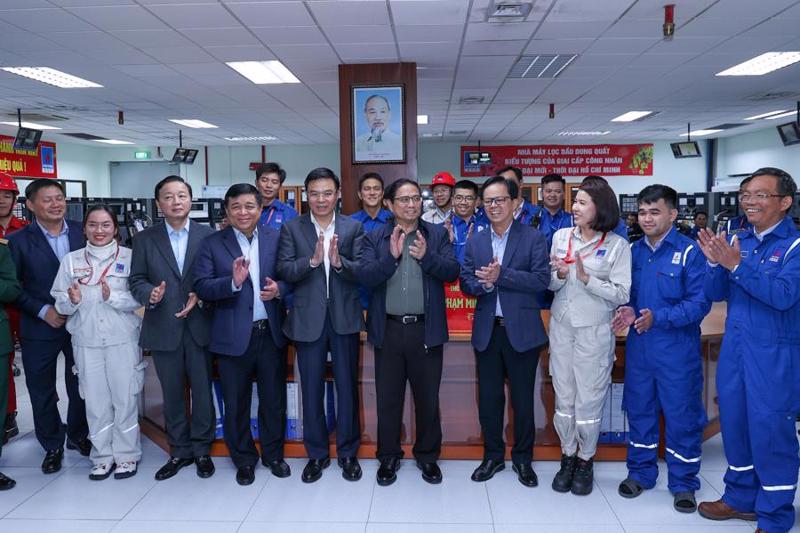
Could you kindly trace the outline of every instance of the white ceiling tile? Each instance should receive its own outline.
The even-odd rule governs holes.
[[[389,25],[389,15],[385,2],[365,1],[335,0],[337,1],[315,1],[308,4],[312,11],[318,23],[324,27],[350,25],[355,21],[368,25]]]
[[[466,34],[466,40],[471,41],[517,40],[528,40],[538,25],[534,23],[523,22],[525,23],[505,24],[483,23],[472,23],[468,24]]]
[[[321,31],[315,26],[309,26],[307,27],[287,27],[263,28],[254,30],[260,40],[268,46],[277,45],[320,44],[328,44]]]
[[[446,66],[455,65],[457,59],[459,48],[459,43],[455,42],[432,42],[430,43],[399,43],[400,51],[403,61],[416,61],[421,64],[428,66]]]
[[[553,80],[551,79],[506,79],[497,94],[494,101],[498,103],[529,103],[535,100],[538,96]]]
[[[392,61],[397,61],[397,49],[395,44],[372,44],[368,46],[361,44],[344,44],[336,45],[336,49],[344,61],[351,61],[359,59],[370,59],[379,58],[388,59]]]
[[[466,20],[469,3],[462,0],[391,0],[391,9],[394,23],[398,25],[436,25],[445,20],[453,24],[461,24]]]
[[[617,53],[626,54],[643,52],[657,43],[660,38],[605,38],[597,40],[589,49],[589,52],[593,54],[613,54]]]
[[[201,48],[196,46],[179,46],[177,47],[169,47],[143,48],[142,51],[160,61],[166,63],[206,62],[214,58]]]
[[[536,32],[534,36],[537,39],[561,39],[596,38],[603,34],[610,25],[610,22],[599,22],[595,21],[589,22],[555,21],[548,19],[542,25]]]
[[[638,60],[639,54],[584,54],[579,56],[566,68],[569,69],[575,67],[581,68],[588,67],[619,67]]]
[[[303,3],[297,2],[247,2],[245,3],[227,3],[228,7],[242,22],[250,27],[274,27],[297,26],[311,26],[316,24]]]
[[[632,0],[604,0],[599,2],[595,2],[583,0],[557,0],[553,8],[548,15],[547,20],[562,22],[578,22],[589,21],[593,22],[612,21],[618,18],[633,4]]]
[[[97,6],[106,5],[133,5],[135,0],[91,0],[88,3],[87,0],[46,0],[51,4],[61,7],[79,7],[89,5]],[[30,0],[11,0],[12,2],[19,3],[26,3]],[[37,3],[44,0],[36,0]]]
[[[72,31],[87,31],[95,29],[88,23],[71,14],[64,10],[57,8],[45,8],[43,9],[28,9],[0,11],[0,19],[5,22],[35,33],[39,33],[51,31],[60,31],[67,27]]]
[[[702,37],[725,36],[730,37],[755,26],[760,23],[763,19],[759,18],[733,18],[723,19],[711,18],[705,14],[688,22],[686,25],[676,28],[675,38],[682,37]]]
[[[398,25],[395,20],[395,31],[399,42],[442,42],[447,41],[456,42],[460,41],[464,32],[464,25],[460,24],[443,24],[433,27],[430,25]],[[450,22],[448,18],[445,22]]]
[[[139,6],[122,5],[124,6],[97,6],[69,8],[70,12],[100,29],[105,30],[159,30],[167,27],[164,23],[145,9]]]
[[[185,46],[192,45],[191,41],[176,31],[171,29],[163,30],[133,30],[115,31],[109,32],[115,37],[135,47]]]
[[[523,53],[527,55],[534,54],[565,54],[574,53],[579,54],[585,51],[595,42],[595,38],[573,38],[571,39],[533,39]]]
[[[33,34],[27,34],[24,40],[19,38],[19,34],[5,33],[0,33],[0,49],[4,52],[4,56],[6,52],[23,54],[30,51],[45,51],[58,50],[63,48],[60,44],[50,39],[46,39]],[[3,63],[8,64],[9,58],[3,56]]]
[[[337,57],[333,50],[328,44],[323,45],[276,45],[270,47],[277,56],[282,60],[286,59],[291,60],[305,60],[310,59],[313,61],[318,61],[335,60]]]
[[[223,62],[240,61],[262,61],[275,59],[275,56],[262,45],[245,45],[243,46],[208,46],[204,47],[205,51],[215,58]]]
[[[214,29],[188,29],[182,30],[183,35],[200,46],[231,46],[254,45],[259,44],[258,40],[248,32],[241,28],[216,28]]]
[[[178,74],[171,68],[162,64],[154,64],[150,65],[114,65],[114,68],[131,76],[136,77],[171,76],[174,76]]]
[[[372,44],[389,43],[394,43],[394,37],[390,26],[386,25],[375,25],[353,26],[331,26],[323,28],[328,39],[335,45],[340,44],[359,44],[368,43]]]
[[[527,43],[527,40],[505,40],[503,41],[471,41],[465,42],[462,51],[462,55],[467,56],[519,55]]]
[[[200,4],[187,7],[183,5],[150,5],[149,9],[173,28],[182,29],[234,28],[241,27],[237,20],[220,4]]]

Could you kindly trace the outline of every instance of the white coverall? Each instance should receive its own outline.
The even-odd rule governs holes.
[[[588,242],[582,241],[579,228],[562,228],[554,234],[551,254],[560,258],[581,256],[589,281],[585,284],[577,279],[575,263],[571,263],[567,279],[561,280],[553,270],[549,287],[555,294],[552,306],[549,331],[550,349],[550,370],[556,398],[554,424],[564,454],[570,456],[577,454],[580,459],[588,460],[594,456],[599,437],[603,403],[609,386],[614,359],[615,337],[611,329],[611,322],[616,308],[628,302],[631,283],[631,254],[629,243],[614,233],[598,233]]]
[[[141,457],[141,446],[138,419],[138,394],[143,388],[145,366],[138,343],[141,318],[133,312],[141,306],[133,297],[128,288],[132,251],[113,242],[100,248],[88,243],[86,248],[70,252],[63,259],[51,290],[57,312],[68,316],[66,327],[72,336],[72,343],[81,396],[85,399],[87,419],[92,444],[91,459],[94,465],[138,461]],[[71,303],[67,292],[71,284],[78,282],[82,298],[78,304]],[[110,296],[105,302],[102,297],[102,276],[110,288]]]

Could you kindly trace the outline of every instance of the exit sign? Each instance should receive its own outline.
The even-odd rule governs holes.
[[[135,159],[139,160],[148,159],[150,158],[150,152],[146,151],[139,151],[135,152]]]

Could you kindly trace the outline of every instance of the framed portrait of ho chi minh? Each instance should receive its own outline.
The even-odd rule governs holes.
[[[404,112],[404,87],[400,85],[388,85],[384,86],[352,86],[352,102],[353,164],[374,163],[404,163],[406,158]]]

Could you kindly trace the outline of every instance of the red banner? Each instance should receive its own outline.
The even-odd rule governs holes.
[[[0,170],[14,177],[47,178],[57,178],[56,155],[56,144],[51,142],[40,142],[36,151],[20,150],[14,150],[14,137],[0,135]]]
[[[449,334],[471,334],[476,302],[475,298],[466,296],[462,293],[458,281],[445,284],[446,314]]]
[[[461,176],[466,177],[482,177],[495,175],[497,170],[509,165],[521,168],[524,176],[542,176],[552,173],[560,174],[565,177],[576,176],[582,177],[592,174],[604,176],[620,176],[624,175],[645,176],[653,176],[653,144],[618,145],[599,144],[597,145],[541,145],[507,146],[461,146]]]

